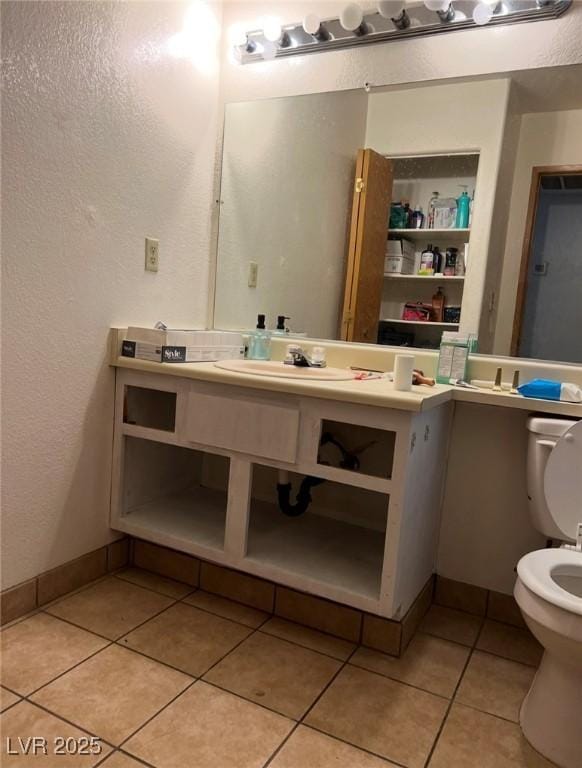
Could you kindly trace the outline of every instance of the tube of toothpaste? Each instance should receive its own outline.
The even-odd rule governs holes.
[[[526,397],[575,403],[582,402],[582,388],[575,384],[542,379],[535,379],[521,385],[517,388],[520,394]]]

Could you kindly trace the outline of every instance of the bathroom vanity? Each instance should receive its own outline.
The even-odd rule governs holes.
[[[388,380],[311,380],[288,376],[253,375],[219,368],[212,363],[162,364],[119,356],[125,328],[112,329],[110,361],[117,371],[111,527],[115,530],[387,618],[402,618],[433,573],[500,591],[512,590],[514,564],[524,552],[542,545],[528,526],[524,460],[527,416],[532,412],[582,419],[582,404],[533,400],[501,391],[466,389],[442,385],[397,392]],[[329,366],[349,372],[350,366],[390,371],[396,349],[329,341],[325,344]],[[311,488],[312,501],[304,515],[289,517],[280,510],[276,491],[285,471],[292,486],[292,505],[306,475],[326,481]],[[579,367],[519,360],[523,379],[542,377],[582,381]],[[471,376],[487,381],[501,365],[508,376],[516,360],[475,355],[470,357]],[[437,353],[416,351],[415,363],[430,376],[436,368]],[[285,340],[272,340],[272,359],[282,361],[285,351]],[[347,460],[336,443],[359,460],[359,469]]]
[[[114,529],[382,616],[396,618],[403,616],[434,571],[452,405],[446,387],[422,388],[410,393],[394,393],[386,380],[333,382],[268,379],[220,370],[210,363],[175,366],[119,359],[116,381],[114,464],[111,525]],[[278,506],[277,485],[281,471],[289,473],[294,503],[300,480],[307,475],[322,481],[311,489],[312,501],[304,515],[287,517]]]

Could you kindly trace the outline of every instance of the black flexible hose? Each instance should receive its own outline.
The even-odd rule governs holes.
[[[281,484],[277,484],[278,503],[281,511],[284,514],[291,517],[296,517],[302,515],[308,508],[312,500],[310,489],[315,486],[325,482],[325,479],[310,476],[306,476],[301,483],[299,491],[296,497],[296,505],[290,504],[290,498],[292,487],[290,483]]]

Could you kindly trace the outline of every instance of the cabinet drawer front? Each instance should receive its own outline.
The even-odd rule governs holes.
[[[296,461],[298,440],[299,412],[297,408],[265,403],[242,398],[238,399],[204,394],[190,393],[188,399],[186,430],[186,439],[196,443],[292,463]]]

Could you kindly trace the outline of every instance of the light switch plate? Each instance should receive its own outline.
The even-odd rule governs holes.
[[[256,288],[258,279],[258,263],[250,260],[248,270],[248,288]]]
[[[145,271],[158,272],[159,266],[159,241],[158,239],[146,237],[145,242]]]

